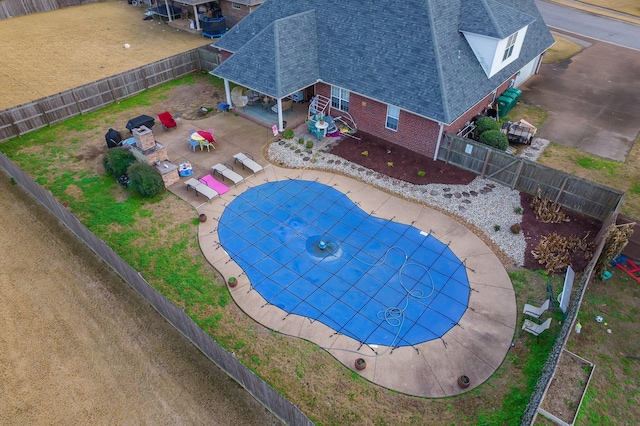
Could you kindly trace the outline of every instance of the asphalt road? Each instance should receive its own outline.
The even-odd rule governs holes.
[[[640,26],[634,24],[584,11],[565,6],[555,3],[542,0],[535,0],[536,5],[545,21],[550,28],[562,30],[571,33],[588,37],[597,40],[636,50],[640,50]]]

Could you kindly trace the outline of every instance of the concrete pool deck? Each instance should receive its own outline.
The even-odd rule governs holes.
[[[261,150],[272,137],[270,130],[229,113],[191,122],[185,121],[177,129],[166,132],[156,129],[156,139],[166,147],[171,162],[191,161],[196,179],[210,173],[215,163],[232,164],[233,155],[239,152],[250,153],[265,170],[253,176],[239,166],[234,169],[246,179],[226,193],[210,201],[185,187],[185,178],[170,187],[171,191],[209,218],[199,226],[199,242],[206,259],[226,278],[233,276],[238,279],[238,286],[230,289],[233,299],[244,312],[268,328],[289,335],[313,341],[355,372],[355,359],[364,358],[368,365],[358,373],[376,384],[407,394],[426,397],[446,397],[470,390],[487,380],[502,363],[513,339],[516,323],[516,305],[514,289],[504,267],[486,244],[462,224],[429,207],[407,201],[345,176],[307,169],[286,169],[268,163]],[[245,274],[220,245],[217,233],[218,221],[226,205],[247,189],[264,183],[287,179],[313,180],[332,187],[345,194],[365,211],[381,218],[412,225],[433,235],[450,248],[466,266],[471,289],[468,308],[457,325],[441,338],[417,345],[393,349],[381,346],[373,348],[340,334],[320,322],[286,312],[268,303],[253,289]],[[189,129],[215,129],[216,149],[211,151],[192,151],[187,142]],[[461,375],[469,376],[471,384],[466,390],[458,387],[457,378]]]

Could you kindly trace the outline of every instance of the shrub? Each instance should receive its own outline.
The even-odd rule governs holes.
[[[310,140],[307,140],[306,143],[306,148],[308,149],[312,149],[314,146],[314,142]]]
[[[476,129],[475,131],[477,136],[481,136],[485,132],[491,130],[500,130],[501,125],[493,119],[489,117],[482,117],[476,121]]]
[[[480,136],[479,142],[496,148],[505,151],[509,145],[508,140],[506,135],[499,130],[491,130],[483,132]]]
[[[293,139],[294,137],[294,131],[291,129],[286,129],[283,134],[283,137],[286,139]]]
[[[297,142],[298,142],[298,144],[302,145],[305,141],[304,142],[304,138],[300,137]]]
[[[130,187],[143,198],[150,198],[154,197],[164,190],[164,183],[160,174],[151,166],[147,164],[136,162],[126,170],[130,180]]]
[[[510,231],[514,234],[518,234],[521,232],[521,228],[520,224],[516,223],[512,225],[511,224]]]
[[[132,164],[136,162],[136,160],[132,153],[126,149],[121,147],[117,147],[109,150],[103,158],[103,165],[107,173],[117,178],[125,174],[126,174],[128,167]]]
[[[426,176],[426,172],[422,170],[421,170],[417,172],[418,176],[420,177],[424,177]]]
[[[369,154],[369,152],[367,151],[362,151],[361,154],[363,156],[368,156]]]
[[[493,227],[495,232],[496,232],[500,231],[501,227],[500,225],[496,224]]]

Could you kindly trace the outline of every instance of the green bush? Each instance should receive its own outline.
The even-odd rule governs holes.
[[[312,149],[314,146],[314,142],[310,140],[307,140],[306,143],[306,148],[308,149]]]
[[[103,158],[103,165],[107,173],[117,178],[125,174],[126,174],[128,167],[132,164],[136,162],[136,160],[132,153],[126,149],[121,147],[117,147],[109,150]]]
[[[509,145],[507,136],[499,130],[490,130],[484,132],[480,135],[479,142],[496,148],[505,151]]]
[[[476,126],[475,133],[477,137],[481,136],[484,132],[492,130],[500,130],[501,125],[493,119],[489,117],[482,117],[476,121]]]
[[[144,163],[136,162],[127,169],[127,174],[130,181],[130,187],[143,198],[150,198],[154,197],[164,190],[164,183],[160,174],[151,166]]]
[[[286,129],[283,134],[284,139],[290,140],[288,139],[293,139],[294,135],[294,131],[291,129]]]

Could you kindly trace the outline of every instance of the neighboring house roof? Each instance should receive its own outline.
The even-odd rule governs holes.
[[[525,65],[553,44],[553,39],[532,0],[439,0],[407,0],[391,4],[386,0],[369,0],[365,2],[352,0],[268,0],[215,43],[216,47],[234,54],[213,70],[213,74],[280,99],[315,82],[321,81],[443,123],[450,123],[483,98]],[[529,24],[519,58],[489,79],[460,30],[476,32],[503,38]],[[480,18],[487,19],[484,27]]]

